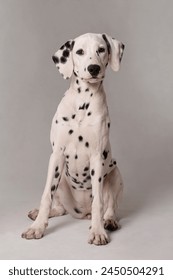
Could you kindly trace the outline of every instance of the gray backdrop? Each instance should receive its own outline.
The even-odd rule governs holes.
[[[73,0],[0,0],[0,202],[1,221],[0,232],[0,258],[12,259],[19,258],[68,259],[72,258],[129,259],[173,258],[172,222],[173,198],[173,92],[173,80],[172,76],[173,60],[173,37],[172,33],[173,23],[173,2],[169,0],[91,0],[84,1]],[[44,239],[37,241],[25,241],[20,238],[21,233],[30,223],[26,216],[27,211],[38,206],[46,178],[48,161],[50,153],[49,135],[51,120],[58,104],[69,84],[60,76],[51,59],[52,54],[66,41],[87,32],[101,33],[105,32],[123,42],[126,46],[120,72],[115,73],[108,69],[105,85],[112,123],[111,128],[111,137],[112,149],[123,175],[125,185],[124,200],[119,214],[122,227],[120,231],[111,235],[112,242],[105,247],[95,247],[87,244],[89,221],[79,221],[67,216],[51,220],[49,228]]]

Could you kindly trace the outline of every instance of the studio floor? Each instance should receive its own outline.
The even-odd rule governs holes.
[[[162,190],[158,190],[157,195],[151,190],[150,194],[139,193],[133,189],[129,192],[126,188],[124,194],[124,198],[119,213],[121,229],[110,234],[111,242],[105,246],[95,246],[87,243],[87,238],[90,221],[86,220],[77,220],[68,215],[51,219],[43,239],[37,240],[25,240],[20,237],[22,231],[29,226],[31,222],[26,215],[27,211],[31,209],[37,205],[39,200],[39,192],[34,195],[28,192],[28,196],[22,197],[16,194],[4,194],[1,204],[0,254],[0,259],[82,259],[173,259],[173,245],[172,241],[173,227],[172,217],[173,209],[173,202],[172,204],[173,191],[170,189],[167,193],[163,187]]]

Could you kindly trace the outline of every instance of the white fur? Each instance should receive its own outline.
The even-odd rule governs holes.
[[[91,217],[91,225],[88,242],[98,245],[103,245],[108,243],[109,239],[105,229],[117,229],[116,212],[119,198],[122,191],[123,185],[121,176],[115,161],[112,157],[109,139],[109,130],[110,122],[106,98],[102,82],[104,78],[108,62],[114,71],[118,71],[124,47],[123,44],[107,35],[88,33],[69,41],[60,48],[55,54],[53,59],[61,74],[66,78],[72,77],[70,87],[66,92],[53,118],[50,138],[53,150],[49,162],[47,179],[45,188],[43,193],[39,210],[35,209],[29,213],[29,217],[35,220],[28,230],[21,235],[26,239],[40,238],[43,236],[45,229],[48,224],[48,218],[61,215],[68,213],[77,218],[86,218]],[[92,68],[92,73],[88,70]]]

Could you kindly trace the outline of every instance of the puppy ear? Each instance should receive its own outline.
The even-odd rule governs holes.
[[[75,42],[73,40],[69,40],[71,41],[68,41],[62,46],[61,47],[52,57],[53,60],[60,73],[61,73],[64,78],[65,79],[69,79],[71,76],[73,72],[73,67],[72,50]]]
[[[103,34],[102,36],[105,41],[106,42],[109,56],[109,61],[108,61],[111,67],[114,71],[118,71],[120,67],[120,65],[122,58],[125,46],[124,44],[109,36],[110,35]]]

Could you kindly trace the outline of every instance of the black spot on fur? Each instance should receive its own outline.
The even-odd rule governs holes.
[[[106,42],[108,53],[109,55],[111,52],[111,46],[105,34],[102,35],[102,36],[105,42]]]
[[[74,119],[76,115],[74,113],[72,116],[72,119]]]
[[[77,78],[76,83],[79,84],[79,80]]]
[[[87,103],[85,107],[87,110],[88,108],[90,104],[91,103]]]
[[[93,113],[90,112],[88,112],[87,116],[89,116]]]
[[[98,180],[100,183],[102,180],[102,178],[100,176]]]
[[[58,121],[58,120],[56,120],[55,122],[57,125]]]
[[[102,163],[102,166],[104,166],[104,163]]]
[[[89,88],[87,88],[86,87],[85,92],[88,92],[89,90]]]
[[[75,155],[75,159],[78,159],[78,157],[79,156]]]
[[[63,55],[60,59],[60,62],[63,64],[65,64],[67,60]]]
[[[70,48],[71,46],[70,40],[69,42],[68,40],[65,44],[66,49],[67,48]]]
[[[108,124],[108,128],[110,128],[110,121]]]
[[[82,175],[84,178],[87,174],[88,173],[83,173]]]
[[[77,178],[78,177],[78,173],[76,173]]]
[[[69,159],[69,155],[67,155],[66,158]]]
[[[69,132],[70,136],[73,132],[73,130],[69,130],[68,134]]]
[[[83,141],[83,137],[81,136],[78,137],[78,138],[80,142]]]
[[[113,164],[116,165],[116,161],[114,161]]]
[[[85,145],[88,149],[89,146],[89,143],[87,142],[86,141]]]
[[[56,65],[57,64],[59,63],[59,58],[56,56],[52,56],[52,59]]]
[[[79,110],[84,110],[85,108],[85,102],[83,105],[79,107]]]
[[[57,172],[59,168],[58,165],[55,169],[55,172]]]
[[[77,89],[79,94],[81,92],[81,88],[80,88]]]
[[[88,171],[89,169],[89,167],[85,167],[84,170],[84,171]]]
[[[72,178],[72,181],[76,184],[80,184],[80,183],[79,180],[78,182],[76,178]]]
[[[60,50],[63,50],[65,47],[65,45],[62,45],[60,48]]]
[[[107,175],[107,172],[104,176],[104,179]]]
[[[74,74],[77,78],[77,75],[75,71],[73,71]]]
[[[91,171],[91,175],[94,176],[95,172],[93,168]]]
[[[52,144],[54,147],[54,142]]]
[[[81,214],[82,213],[78,208],[74,208],[74,210],[77,214]]]
[[[110,164],[109,167],[113,167],[113,164]]]
[[[104,150],[102,154],[104,159],[106,160],[108,155],[108,151]]]
[[[90,96],[91,96],[92,98],[93,94],[92,92]]]
[[[51,191],[55,191],[56,188],[54,184],[51,188]]]
[[[64,50],[66,51],[63,51],[63,56],[65,57],[69,57],[70,52],[68,50]]]
[[[87,187],[87,191],[88,190],[92,189],[92,187]]]
[[[76,187],[72,185],[72,188],[75,189],[76,189]]]
[[[64,50],[63,52],[63,56],[67,58],[69,55],[69,51],[68,50]]]
[[[90,175],[86,177],[87,180],[91,180],[91,176]]]
[[[74,46],[75,42],[76,41],[72,41],[70,46],[70,50],[72,50]]]
[[[55,173],[55,178],[58,178],[59,177],[59,173],[57,173],[59,172]]]
[[[61,118],[65,121],[66,121],[70,120],[66,117]]]

